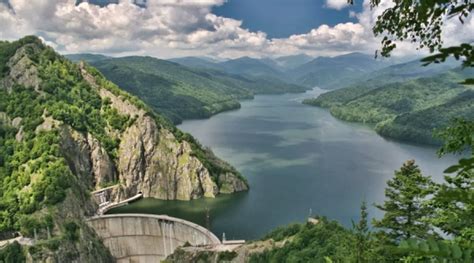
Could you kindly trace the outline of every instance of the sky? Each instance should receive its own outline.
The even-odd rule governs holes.
[[[362,11],[362,1],[358,1],[354,6],[348,6],[339,10],[327,6],[327,2],[320,0],[230,0],[224,4],[213,8],[212,12],[217,15],[243,21],[242,27],[254,31],[262,31],[266,33],[269,38],[286,38],[295,34],[304,34],[324,24],[333,26],[339,23],[352,22],[357,22],[356,17],[350,17],[349,11],[358,12]]]
[[[0,39],[12,40],[31,34],[40,36],[46,43],[62,53],[97,53],[114,56],[135,55],[146,55],[164,58],[187,56],[206,56],[222,58],[234,58],[243,56],[260,57],[274,57],[304,53],[313,56],[333,56],[353,52],[361,52],[373,54],[380,45],[380,37],[373,37],[372,28],[378,15],[392,5],[392,0],[383,0],[377,8],[370,8],[368,0],[355,1],[357,5],[349,6],[346,0],[87,0],[0,0]],[[471,15],[462,27],[457,19],[449,20],[444,27],[446,44],[474,41],[474,20]],[[395,56],[411,56],[419,53],[413,45],[408,43],[399,43]]]

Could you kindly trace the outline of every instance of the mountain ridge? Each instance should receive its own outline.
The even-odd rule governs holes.
[[[186,119],[206,118],[226,110],[236,109],[240,107],[239,100],[253,98],[254,94],[260,94],[294,92],[302,92],[307,89],[272,78],[244,76],[225,72],[218,69],[188,67],[172,61],[161,60],[152,57],[130,56],[129,57],[113,58],[90,62],[108,78],[128,91],[144,100],[156,110],[162,113],[176,124]]]
[[[329,92],[321,95],[317,98],[305,100],[304,103],[329,109],[332,115],[342,120],[374,124],[376,131],[384,137],[415,143],[435,145],[440,145],[441,141],[433,136],[433,132],[441,129],[448,125],[454,118],[461,118],[470,119],[474,118],[474,100],[472,100],[473,92],[469,87],[458,84],[465,78],[474,73],[471,69],[462,70],[458,68],[444,71],[445,67],[435,70],[426,70],[426,76],[417,78],[393,77],[392,81],[385,79],[377,80],[376,78],[345,88]],[[408,63],[409,68],[413,63]]]

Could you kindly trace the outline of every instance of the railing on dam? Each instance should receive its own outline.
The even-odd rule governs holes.
[[[164,215],[136,214],[113,214],[93,217],[88,220],[88,224],[97,232],[118,262],[158,262],[164,259],[177,248],[187,243],[192,246],[219,245],[221,244],[220,240],[210,231],[194,223],[185,220]]]

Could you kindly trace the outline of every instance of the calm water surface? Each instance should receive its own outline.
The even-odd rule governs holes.
[[[256,239],[278,226],[294,222],[302,222],[312,213],[338,220],[349,227],[351,220],[357,220],[361,201],[365,200],[370,204],[383,201],[386,181],[393,176],[394,170],[399,168],[405,160],[415,159],[425,174],[430,175],[439,182],[442,178],[442,171],[457,161],[455,157],[437,158],[435,148],[410,145],[387,140],[379,136],[367,126],[348,123],[335,119],[326,110],[301,104],[304,98],[313,97],[321,93],[321,89],[315,89],[304,94],[270,95],[257,96],[254,100],[243,101],[241,109],[216,115],[210,119],[187,121],[178,127],[194,136],[204,145],[208,146],[220,157],[232,164],[248,179],[251,189],[248,193],[244,193],[188,202],[145,199],[128,206],[117,209],[113,212],[141,212],[171,215],[189,220],[210,228],[219,238],[224,231],[227,238],[244,239]],[[380,216],[379,212],[372,207],[370,211],[372,216]]]

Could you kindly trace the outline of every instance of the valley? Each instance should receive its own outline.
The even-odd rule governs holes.
[[[246,176],[251,187],[249,192],[212,199],[204,199],[187,202],[146,199],[111,211],[113,213],[145,213],[166,214],[192,221],[201,225],[208,226],[220,238],[224,232],[228,239],[240,239],[253,240],[261,237],[278,226],[305,221],[309,215],[323,215],[337,220],[348,227],[358,216],[360,203],[364,200],[380,203],[384,198],[384,187],[386,180],[392,177],[393,173],[405,160],[416,159],[424,174],[430,175],[437,181],[442,181],[444,168],[456,162],[456,156],[449,156],[439,159],[436,154],[436,148],[406,144],[384,139],[375,133],[370,126],[349,123],[337,120],[327,110],[300,104],[303,99],[315,96],[327,91],[318,88],[303,94],[269,95],[257,95],[254,100],[243,101],[240,110],[222,113],[205,120],[189,120],[178,126],[181,130],[189,132],[204,145],[212,148],[215,153],[229,162]],[[380,212],[373,208],[369,208],[371,217],[380,216]],[[210,220],[205,219],[209,208]]]
[[[343,250],[351,245],[353,234],[349,228],[359,216],[359,205],[366,201],[381,203],[386,200],[385,186],[397,168],[415,159],[424,174],[431,176],[433,183],[442,183],[445,168],[457,162],[459,156],[448,155],[440,159],[435,150],[440,141],[432,136],[433,132],[446,126],[456,117],[473,119],[473,89],[459,83],[472,74],[472,69],[463,70],[446,65],[429,69],[417,67],[415,62],[389,65],[384,62],[367,62],[367,55],[356,53],[329,58],[299,56],[268,59],[243,58],[225,61],[210,61],[200,58],[174,59],[185,65],[149,57],[134,56],[115,58],[90,54],[69,55],[74,64],[32,35],[13,42],[0,42],[1,94],[0,109],[1,195],[0,232],[3,240],[23,240],[21,244],[13,242],[0,255],[28,256],[35,261],[99,260],[108,262],[118,258],[167,258],[174,261],[206,255],[217,258],[234,257],[254,262],[279,256],[280,251],[300,251],[302,245],[292,241],[297,238],[320,240],[320,235],[333,235],[345,241],[332,249],[335,259],[351,257]],[[131,249],[128,234],[114,229],[119,223],[138,226],[133,231],[136,255],[116,248],[117,244]],[[374,222],[383,216],[380,210],[370,207],[365,210]],[[152,233],[161,250],[147,246],[147,233]],[[302,78],[291,75],[294,70],[306,66],[310,67]],[[327,247],[315,246],[312,251],[319,258]],[[188,243],[186,239],[202,235],[206,241]],[[228,246],[215,236],[240,242]],[[330,73],[332,64],[345,69],[335,74]],[[353,72],[359,63],[365,63],[363,71]],[[309,88],[310,83],[320,83],[324,88]],[[143,197],[128,205],[108,209]],[[138,232],[139,228],[154,228],[148,232]],[[315,79],[314,76],[332,76],[328,79]],[[337,241],[326,239],[328,247]],[[269,248],[273,241],[278,246]]]

